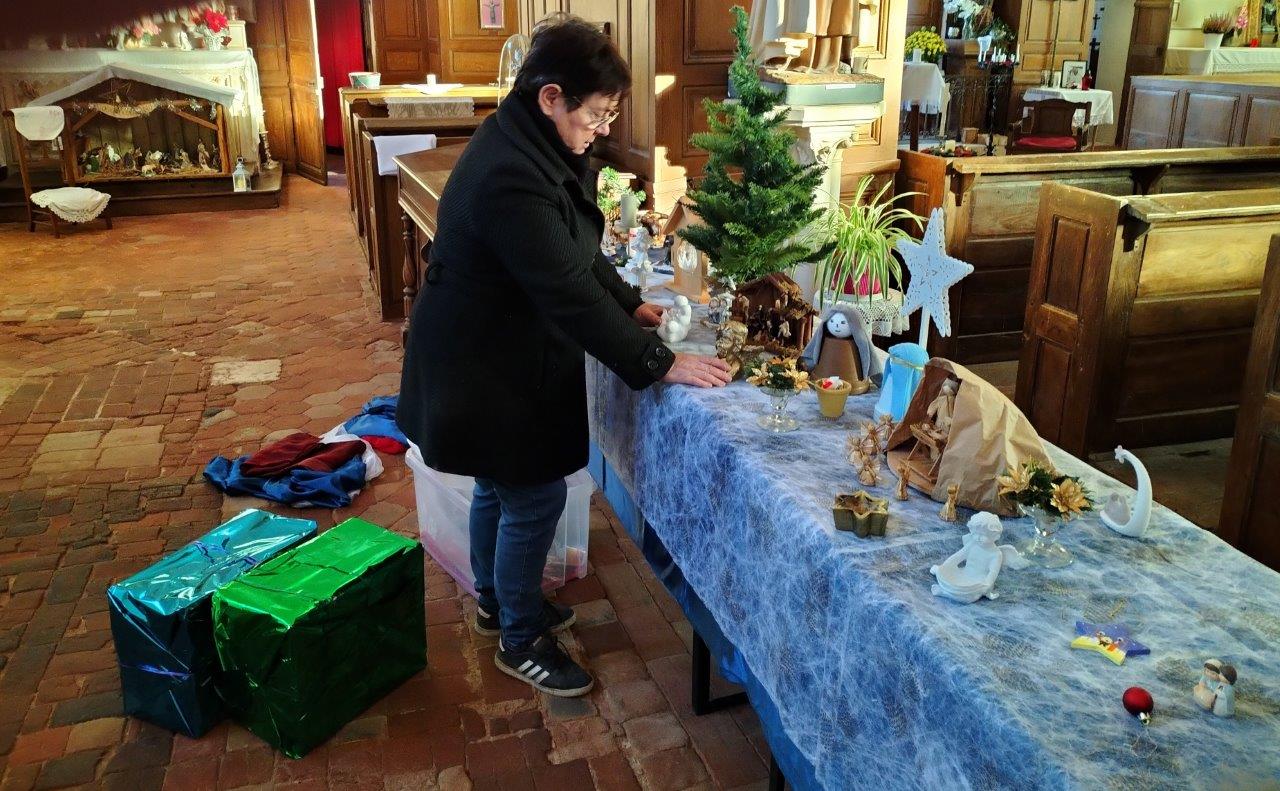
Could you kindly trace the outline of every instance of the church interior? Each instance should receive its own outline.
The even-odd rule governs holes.
[[[0,675],[0,788],[737,789],[1143,787],[1280,787],[1280,257],[1280,35],[1276,0],[198,0],[53,0],[0,7]],[[431,285],[450,175],[512,93],[540,22],[558,13],[583,18],[610,40],[630,68],[632,85],[589,153],[604,231],[598,256],[667,315],[656,334],[677,353],[716,355],[744,372],[713,396],[669,383],[635,394],[604,365],[586,360],[590,463],[574,476],[542,589],[577,616],[559,642],[596,680],[585,698],[544,694],[494,670],[498,637],[480,634],[466,535],[473,480],[430,468],[394,420],[414,305]],[[743,198],[755,161],[734,123],[781,137],[802,196],[792,234],[821,255],[733,278],[732,239],[779,219]],[[245,478],[244,465],[301,434],[361,465],[355,483],[296,491],[298,478]],[[260,604],[272,628],[249,626],[251,578],[290,559],[345,576],[324,594],[304,593],[328,572],[298,572],[294,615]],[[390,555],[365,569],[305,558],[355,523]],[[483,372],[515,399],[540,397],[508,371]],[[234,544],[247,518],[279,544]],[[391,658],[397,639],[418,646],[399,671]],[[991,577],[975,582],[967,568],[990,556]]]

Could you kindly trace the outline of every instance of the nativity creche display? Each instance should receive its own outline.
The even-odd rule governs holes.
[[[1009,468],[1031,460],[1050,464],[1042,442],[1026,417],[999,390],[963,366],[936,357],[924,365],[922,379],[902,417],[887,441],[888,467],[896,472],[905,464],[909,470],[910,484],[941,504],[947,501],[949,486],[958,486],[954,502],[961,506],[1005,516],[1018,516],[1016,505],[1001,497],[997,480]]]
[[[785,273],[772,273],[740,286],[735,291],[730,313],[731,318],[745,325],[748,333],[748,343],[759,346],[775,354],[786,356],[799,356],[812,337],[815,311],[805,299],[800,286]]]

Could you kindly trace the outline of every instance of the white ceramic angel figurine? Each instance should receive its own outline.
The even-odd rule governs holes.
[[[997,546],[996,541],[1002,534],[1003,528],[998,516],[988,512],[979,512],[968,521],[969,533],[963,538],[964,546],[941,564],[929,568],[938,582],[931,587],[932,594],[964,603],[974,603],[982,598],[995,599],[999,595],[994,589],[995,581],[1003,568],[1023,569],[1031,564],[1010,545]]]
[[[664,341],[668,343],[678,343],[686,338],[689,332],[692,320],[692,308],[686,296],[678,294],[675,298],[673,308],[664,312],[662,321],[657,330],[657,335]]]
[[[628,263],[628,267],[634,271],[637,279],[637,285],[642,292],[648,288],[648,277],[653,271],[653,266],[648,256],[647,250],[642,248],[633,252]]]

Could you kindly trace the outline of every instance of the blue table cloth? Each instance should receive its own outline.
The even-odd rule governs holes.
[[[998,580],[999,599],[967,606],[932,596],[928,568],[960,548],[967,511],[955,525],[938,519],[939,504],[914,490],[908,502],[891,501],[888,535],[867,540],[833,530],[830,506],[835,493],[859,489],[854,469],[843,460],[845,438],[870,416],[877,393],[850,399],[846,416],[835,422],[820,418],[813,393],[794,400],[791,410],[803,426],[794,434],[767,435],[754,422],[768,399],[749,384],[711,390],[659,385],[637,394],[593,360],[587,373],[594,443],[697,599],[733,648],[750,685],[767,696],[782,735],[804,759],[805,771],[787,775],[794,786],[842,789],[872,784],[881,788],[1247,788],[1280,784],[1280,576],[1161,506],[1144,539],[1114,535],[1092,515],[1072,523],[1061,535],[1078,560],[1066,569],[1007,571]],[[1097,653],[1069,649],[1077,620],[1125,622],[1152,653],[1115,666]],[[1197,707],[1190,695],[1203,661],[1212,656],[1236,665],[1237,717],[1223,720]],[[1082,477],[1098,501],[1131,490],[1058,449],[1051,449],[1055,465]],[[1154,722],[1145,728],[1122,708],[1120,695],[1137,684],[1155,697]],[[1005,542],[1029,536],[1029,520],[1005,520]],[[888,497],[896,479],[887,473],[875,493]]]

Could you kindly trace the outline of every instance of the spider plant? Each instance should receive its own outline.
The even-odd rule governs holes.
[[[834,293],[833,301],[838,301],[844,293],[846,285],[852,282],[856,294],[867,296],[902,286],[901,266],[893,253],[897,239],[912,237],[907,228],[914,223],[917,229],[923,228],[923,218],[900,206],[893,206],[896,201],[921,193],[909,192],[886,198],[893,183],[887,182],[871,196],[873,177],[869,175],[860,180],[853,200],[829,212],[826,219],[826,229],[836,243],[835,251],[816,266],[816,300],[818,307],[822,307],[829,291]]]

